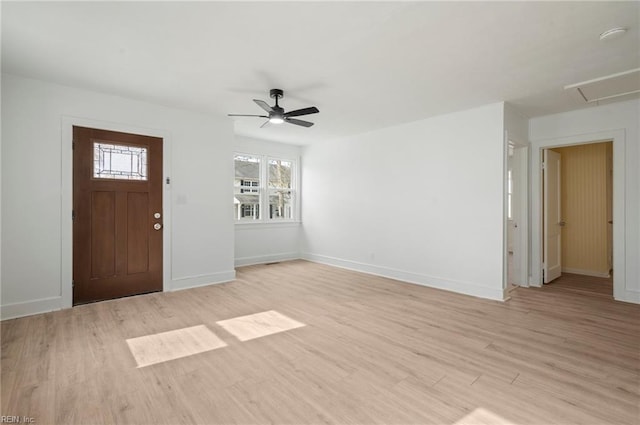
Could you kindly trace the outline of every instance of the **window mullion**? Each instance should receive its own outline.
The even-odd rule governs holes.
[[[268,222],[269,220],[268,214],[269,202],[268,175],[268,156],[266,155],[261,156],[260,167],[261,167],[260,172],[261,179],[260,180],[260,208],[261,220],[259,221]]]

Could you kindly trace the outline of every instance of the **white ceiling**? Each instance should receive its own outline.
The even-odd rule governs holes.
[[[281,104],[287,110],[316,105],[321,113],[306,117],[317,124],[308,129],[286,124],[260,129],[262,118],[233,118],[237,134],[290,143],[306,144],[501,101],[509,101],[529,117],[586,107],[583,98],[562,86],[640,67],[640,1],[623,2],[279,2],[40,2],[2,2],[2,71],[220,116],[230,113],[262,114],[262,110],[250,100],[256,98],[272,103],[267,91],[279,87],[286,92]],[[598,34],[617,25],[629,27],[629,33],[616,40],[601,42]]]

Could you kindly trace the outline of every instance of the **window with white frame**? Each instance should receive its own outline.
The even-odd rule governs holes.
[[[295,206],[296,194],[296,160],[272,157],[265,155],[254,155],[237,153],[234,157],[235,168],[234,191],[234,211],[236,222],[271,222],[293,220],[297,219]]]
[[[289,219],[293,219],[293,203],[292,180],[293,161],[278,159],[268,158],[268,185],[269,207],[269,219]]]
[[[507,181],[507,217],[509,220],[513,219],[513,188],[514,184],[512,168],[513,167],[514,145],[509,142],[508,149],[508,157],[507,164],[508,162]]]
[[[234,191],[234,196],[235,216],[237,221],[250,221],[261,219],[260,212],[261,197],[260,188],[261,166],[261,157],[241,154],[236,154],[234,158],[235,168]]]
[[[507,217],[509,220],[513,219],[513,179],[512,170],[509,169],[508,171],[507,184],[508,182],[507,191]]]

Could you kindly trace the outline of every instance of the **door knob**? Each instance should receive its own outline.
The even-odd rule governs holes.
[[[162,228],[162,224],[158,223],[155,223],[153,226],[153,227],[156,231],[161,229]]]
[[[157,212],[155,212],[153,216],[155,216],[153,217],[157,219],[161,218],[161,213]]]
[[[561,227],[563,227],[567,224],[566,223],[565,221],[561,221],[557,224]]]

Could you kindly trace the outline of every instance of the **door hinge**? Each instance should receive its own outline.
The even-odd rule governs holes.
[[[76,149],[75,148],[75,143],[77,142],[73,141],[72,142],[72,150]]]
[[[72,210],[72,221],[76,220],[75,219],[75,210]]]
[[[546,163],[544,162],[542,162],[542,168],[541,166],[542,170],[545,170]]]

